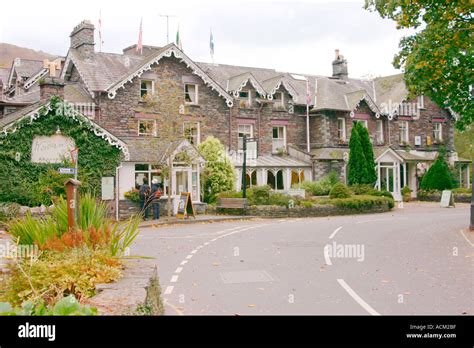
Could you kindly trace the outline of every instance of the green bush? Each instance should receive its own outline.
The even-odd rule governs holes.
[[[125,198],[130,200],[134,202],[140,202],[140,197],[139,190],[135,189],[131,189],[131,190],[125,192],[124,195]]]
[[[313,202],[309,201],[302,201],[298,203],[300,204],[299,205],[303,206],[301,207],[309,208],[313,207]]]
[[[341,183],[337,183],[339,184],[334,185],[331,190],[329,194],[329,196],[331,199],[336,198],[349,198],[352,194],[351,190],[348,187]]]
[[[255,186],[247,190],[247,197],[249,205],[268,205],[270,200],[271,188],[270,186],[266,185],[262,186]]]
[[[242,192],[230,191],[223,191],[225,192],[221,192],[218,194],[218,198],[242,198]]]
[[[332,187],[330,183],[326,181],[305,181],[301,184],[301,188],[303,189],[309,194],[313,196],[323,196],[328,195]]]
[[[284,194],[278,193],[273,193],[270,195],[270,199],[268,203],[266,204],[270,205],[283,206],[287,206],[289,205],[289,201],[293,198],[289,196]]]
[[[355,195],[363,195],[374,190],[373,185],[367,184],[355,184],[349,186],[350,190],[354,192]]]
[[[358,211],[372,208],[378,205],[382,205],[383,204],[388,203],[389,209],[392,209],[394,205],[392,199],[385,197],[380,197],[365,195],[360,195],[358,196],[353,196],[348,198],[330,199],[326,201],[326,204],[332,204],[338,207],[343,208],[354,210]]]
[[[448,164],[445,158],[445,151],[440,150],[438,157],[423,177],[420,184],[420,188],[424,190],[441,190],[451,189],[455,187],[455,182],[454,180]]]
[[[352,128],[349,144],[350,151],[349,155],[348,170],[348,183],[351,185],[355,184],[359,184],[370,183],[368,179],[367,164],[360,136],[358,131],[359,127],[362,127],[359,122],[355,122]]]
[[[472,194],[472,189],[470,188],[455,188],[451,190],[454,192],[452,193],[459,194]]]
[[[36,303],[29,301],[25,301],[20,305],[22,306],[13,308],[8,302],[0,302],[0,316],[6,316],[20,315],[23,316],[73,316],[86,315],[88,316],[97,315],[97,309],[89,306],[89,305],[81,305],[73,295],[66,296],[54,305],[46,305],[43,300]]]

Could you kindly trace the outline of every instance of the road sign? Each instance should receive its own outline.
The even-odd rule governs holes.
[[[75,174],[76,170],[75,168],[59,168],[58,171],[61,174]]]

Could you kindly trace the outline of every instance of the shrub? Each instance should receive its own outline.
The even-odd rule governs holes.
[[[80,301],[95,294],[95,285],[115,281],[120,277],[122,265],[119,260],[110,256],[108,250],[101,249],[93,250],[84,247],[65,250],[60,253],[51,251],[45,252],[37,259],[21,259],[15,264],[10,265],[10,274],[0,288],[5,289],[1,295],[3,301],[16,305],[28,300],[34,303],[41,301],[48,305],[53,304],[67,296],[73,295]]]
[[[242,192],[230,191],[223,191],[225,192],[221,192],[218,194],[218,198],[242,198]]]
[[[411,197],[411,191],[412,191],[408,186],[404,186],[401,191],[403,197],[403,201],[406,202],[410,201]]]
[[[270,198],[267,204],[270,205],[284,206],[288,206],[289,205],[289,201],[293,198],[289,196],[284,194],[278,193],[272,193],[270,196]]]
[[[472,194],[472,189],[470,188],[455,188],[451,190],[454,192],[452,193],[461,194]]]
[[[304,189],[309,194],[313,196],[321,196],[328,195],[332,187],[330,183],[326,181],[305,181],[301,184],[301,188]]]
[[[125,192],[124,195],[125,198],[130,200],[134,202],[140,202],[140,199],[139,190],[138,190],[134,188],[130,190]]]
[[[308,208],[314,207],[313,206],[313,202],[309,201],[302,201],[298,203],[303,207]]]
[[[455,184],[450,170],[448,164],[445,159],[445,151],[440,151],[437,159],[432,165],[423,177],[420,184],[420,188],[426,190],[433,190],[431,189],[440,190],[450,189],[454,188]]]
[[[374,155],[372,143],[371,143],[368,131],[365,127],[359,124],[358,131],[363,152],[365,159],[365,163],[367,171],[367,176],[364,182],[369,184],[373,184],[376,182],[377,178],[375,167]]]
[[[373,208],[374,206],[381,205],[388,203],[389,209],[393,209],[393,199],[385,197],[379,197],[364,195],[358,195],[360,196],[355,196],[348,198],[330,199],[326,201],[326,204],[332,204],[338,207],[343,208],[359,211],[361,210]]]
[[[255,186],[251,188],[247,191],[247,197],[249,205],[268,205],[270,200],[271,188],[270,186],[266,185],[262,186]]]
[[[373,191],[374,189],[372,185],[368,184],[353,184],[355,185],[350,185],[349,188],[355,193],[353,194],[360,195],[366,194],[369,192]]]
[[[348,187],[341,183],[337,183],[339,184],[334,185],[329,194],[329,196],[331,199],[336,198],[347,198],[351,196],[353,194],[352,193]]]
[[[22,306],[13,308],[8,302],[0,302],[0,315],[10,315],[33,316],[57,316],[84,315],[90,316],[93,315],[97,315],[97,309],[89,306],[80,304],[72,294],[58,301],[54,306],[50,305],[47,305],[42,301],[35,303],[31,301],[25,301],[20,305]]]
[[[350,140],[349,145],[350,150],[348,166],[348,181],[350,185],[356,184],[371,183],[366,179],[368,178],[367,167],[364,151],[358,130],[361,126],[357,121],[352,128]]]

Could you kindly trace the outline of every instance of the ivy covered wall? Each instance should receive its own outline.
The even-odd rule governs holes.
[[[119,165],[121,157],[121,151],[102,138],[95,135],[90,124],[81,118],[68,116],[61,100],[54,98],[50,101],[51,111],[43,107],[38,114],[38,118],[32,121],[29,117],[17,122],[12,128],[17,130],[6,134],[0,133],[0,202],[15,202],[26,206],[50,205],[54,196],[64,194],[64,182],[72,175],[64,175],[57,172],[58,167],[73,166],[69,163],[55,164],[31,163],[32,144],[34,136],[50,136],[56,134],[59,126],[61,135],[71,137],[79,149],[78,178],[82,184],[81,190],[100,196],[101,188],[101,176],[115,176],[115,168]]]

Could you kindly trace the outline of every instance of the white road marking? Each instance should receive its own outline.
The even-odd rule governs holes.
[[[209,242],[205,242],[204,245],[206,246],[210,244]]]
[[[195,249],[191,251],[191,254],[194,254],[198,251]]]
[[[211,242],[213,242],[217,240],[217,238],[215,238],[210,241]]]
[[[381,315],[376,311],[359,296],[343,279],[337,279],[338,282],[354,300],[370,314],[373,315]]]
[[[329,237],[329,239],[332,239],[337,233],[339,231],[342,229],[342,226],[338,227]]]
[[[328,251],[329,245],[326,245],[324,248],[324,255],[325,261],[327,265],[332,265],[332,263],[329,256],[329,252]]]
[[[177,275],[173,275],[171,278],[170,282],[174,282],[173,283],[178,281],[178,277],[180,276]]]
[[[460,231],[463,236],[468,243],[473,247],[474,247],[474,244],[468,239],[466,235],[465,235],[463,230]]]
[[[204,246],[200,245],[196,247],[196,250],[198,250],[202,248]]]
[[[187,255],[185,259],[189,260],[190,259],[194,256],[191,254],[189,255]]]
[[[164,294],[167,295],[171,294],[173,292],[174,286],[168,286],[165,290]]]
[[[375,219],[365,220],[357,221],[356,224],[359,224],[371,222],[388,221],[395,220],[396,218],[397,222],[399,220],[408,220],[408,218],[402,217],[397,217],[395,218],[391,218],[379,219]]]
[[[181,266],[185,265],[188,261],[187,260],[183,260],[180,264]]]
[[[175,271],[175,273],[180,273],[182,271],[183,267],[178,267]]]
[[[172,308],[178,315],[183,315],[183,311],[182,311],[177,307],[167,301],[167,299],[164,299],[163,303],[168,306]]]

